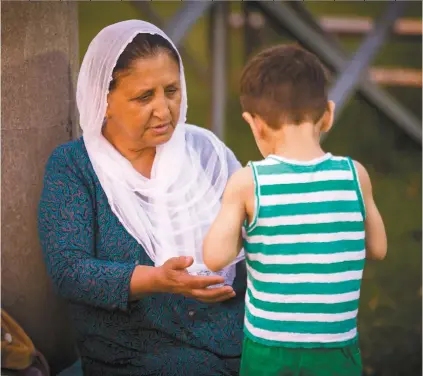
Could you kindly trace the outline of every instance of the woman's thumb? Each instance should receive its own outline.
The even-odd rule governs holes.
[[[193,258],[190,256],[181,256],[179,257],[175,257],[168,261],[172,262],[171,263],[170,268],[178,270],[185,269],[193,264]]]

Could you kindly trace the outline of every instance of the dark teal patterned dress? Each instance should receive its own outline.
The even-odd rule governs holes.
[[[47,163],[39,211],[39,232],[47,268],[55,287],[60,295],[68,300],[85,375],[117,376],[122,375],[204,376],[237,375],[241,351],[246,277],[244,263],[238,263],[234,288],[237,294],[235,298],[222,303],[206,304],[174,294],[154,294],[135,302],[128,302],[130,277],[137,264],[148,265],[153,264],[141,246],[129,235],[111,210],[106,196],[94,172],[82,138],[57,147]],[[240,167],[233,153],[228,150],[228,158],[232,172]]]

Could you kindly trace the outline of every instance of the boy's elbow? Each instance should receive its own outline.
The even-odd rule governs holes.
[[[385,259],[385,255],[378,255],[373,254],[366,256],[366,259],[370,261],[381,261]]]
[[[219,270],[219,266],[216,259],[216,252],[214,252],[216,249],[216,245],[212,242],[213,236],[208,233],[205,238],[203,244],[203,262],[204,264],[210,271],[215,272]]]
[[[207,252],[206,248],[203,253],[203,262],[208,269],[213,272],[216,272],[222,269],[222,268],[214,257]]]
[[[211,271],[213,272],[217,272],[221,270],[223,268],[217,264],[213,264],[213,263],[211,264],[206,264],[207,268]]]
[[[205,239],[203,245],[203,262],[206,267],[212,272],[216,272],[221,270],[229,264],[231,259],[228,254],[228,249],[227,242],[219,237],[212,234],[208,234]]]
[[[208,269],[214,271],[210,268],[213,266],[213,262],[212,258],[210,254],[208,243],[206,238],[203,245],[203,250],[202,255],[203,259],[203,263]]]
[[[374,258],[374,260],[379,261],[381,261],[385,259],[387,254],[387,251],[385,250],[383,250],[377,253],[376,254]]]
[[[383,247],[385,248],[374,249],[369,252],[367,252],[366,258],[369,260],[377,261],[381,261],[385,259],[387,254],[387,247]]]

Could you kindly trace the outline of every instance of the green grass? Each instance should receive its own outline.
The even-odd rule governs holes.
[[[387,259],[381,263],[368,263],[363,282],[359,322],[361,343],[366,375],[391,376],[399,375],[416,376],[421,374],[421,320],[422,316],[421,293],[422,232],[421,213],[422,202],[421,149],[380,112],[356,96],[349,102],[324,145],[326,149],[335,154],[349,155],[363,163],[368,169],[372,179],[376,201],[384,218],[388,234],[389,252]],[[261,158],[247,126],[242,120],[238,97],[238,80],[244,61],[244,43],[242,30],[233,30],[229,39],[228,95],[225,140],[243,163]],[[128,2],[79,2],[80,52],[81,59],[90,41],[102,27],[121,20],[135,18],[148,20]],[[189,122],[206,127],[210,125],[210,75],[198,78],[189,66],[185,65],[189,101],[188,118]],[[400,66],[421,69],[422,43],[392,37],[375,58],[375,65],[390,66]],[[382,13],[387,2],[327,1],[307,1],[306,7],[316,15],[351,15],[376,17]],[[208,18],[204,17],[196,24],[184,41],[184,47],[207,70],[210,57],[208,42]],[[406,88],[387,88],[390,93],[421,119],[422,97],[420,89]],[[163,19],[169,19],[181,6],[180,2],[165,2],[155,1],[150,4]],[[290,40],[267,27],[258,33],[264,45]],[[352,54],[363,40],[357,37],[341,38],[342,45]],[[421,18],[421,2],[410,2],[404,16]],[[231,8],[240,10],[239,3],[231,2]]]

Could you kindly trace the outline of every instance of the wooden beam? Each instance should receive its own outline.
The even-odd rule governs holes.
[[[374,25],[373,19],[369,17],[345,16],[323,16],[317,19],[319,23],[324,30],[331,33],[340,34],[364,34],[370,32]],[[408,18],[401,18],[395,22],[393,29],[393,34],[400,36],[422,36],[422,22],[420,19]],[[239,28],[243,26],[245,22],[245,16],[239,12],[232,12],[229,16],[229,25],[234,28]],[[258,29],[263,28],[266,22],[263,16],[258,12],[251,12],[251,19],[247,20],[252,27]]]
[[[319,22],[325,31],[338,34],[361,34],[370,32],[373,29],[374,25],[373,19],[369,17],[320,17]],[[402,18],[395,22],[393,29],[394,34],[402,36],[422,36],[422,21],[418,19]]]
[[[409,87],[422,88],[422,71],[415,69],[392,68],[380,67],[376,67],[370,69],[369,73],[371,81],[377,83],[381,85],[392,86],[398,86]]]

